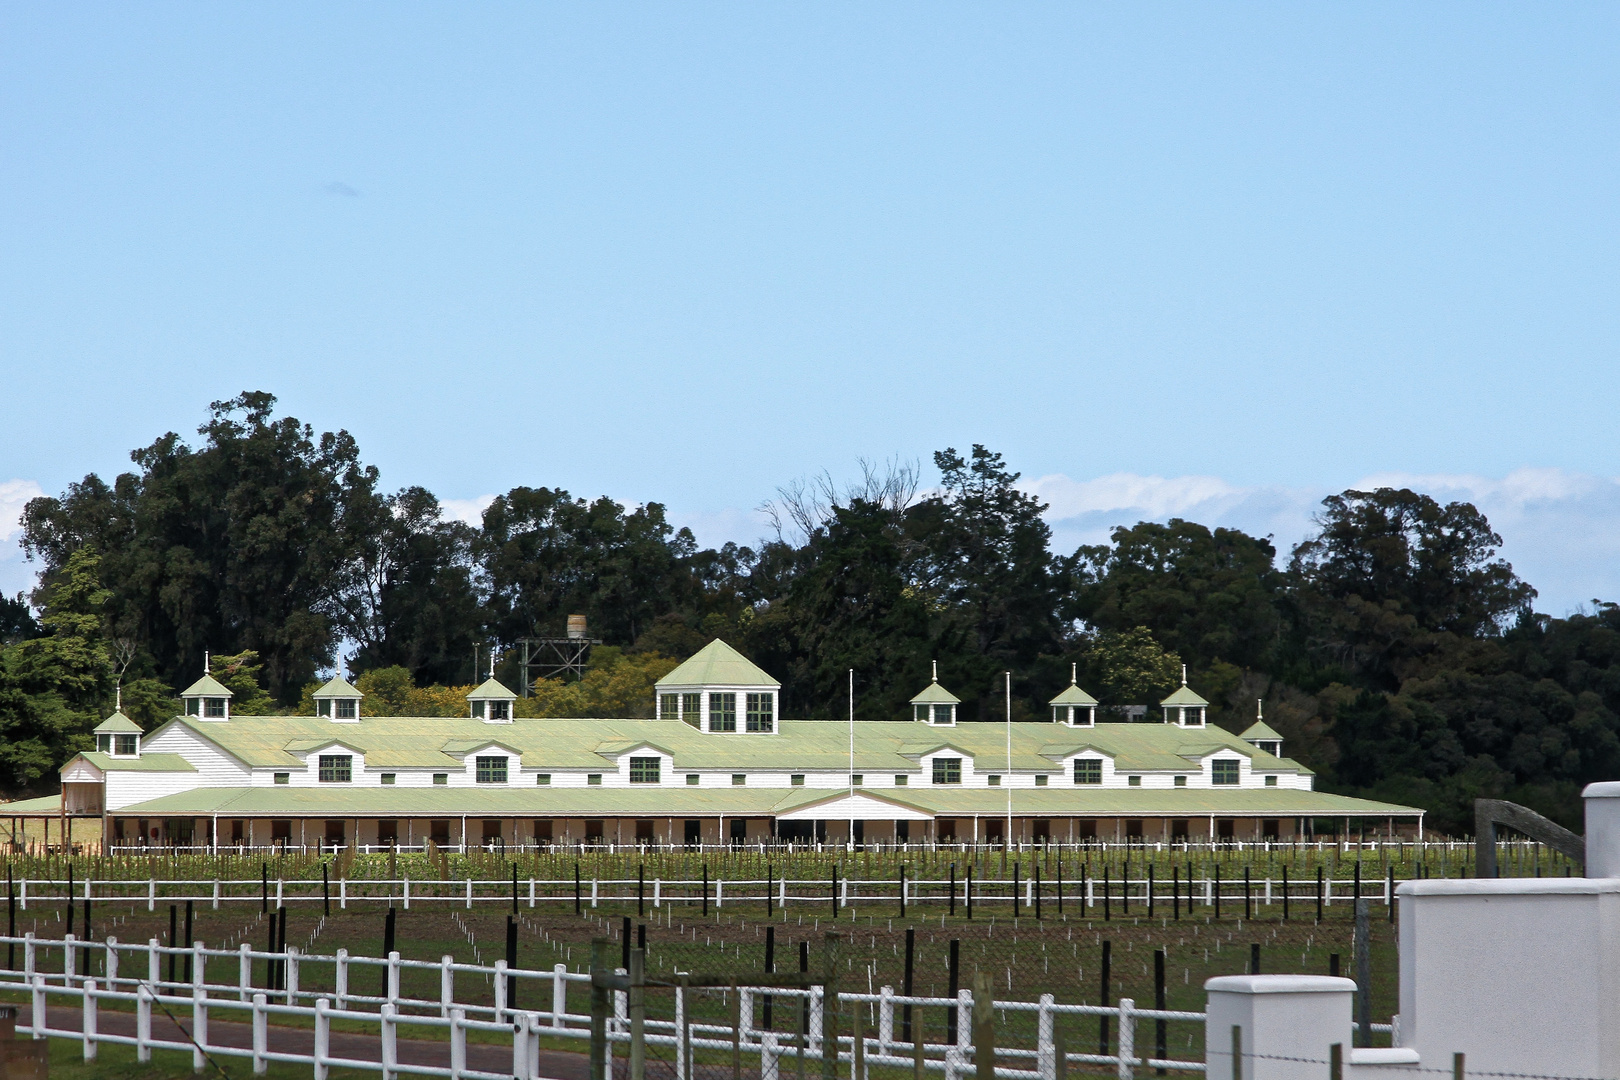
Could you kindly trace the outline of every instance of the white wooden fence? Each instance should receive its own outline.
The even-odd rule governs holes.
[[[39,939],[30,933],[19,938],[0,936],[0,945],[21,945],[22,970],[0,972],[0,984],[29,992],[33,1019],[18,1031],[81,1042],[85,1060],[93,1060],[101,1044],[133,1045],[141,1062],[155,1049],[190,1052],[199,1071],[209,1056],[250,1058],[257,1074],[273,1061],[307,1064],[323,1080],[333,1066],[380,1072],[384,1080],[409,1075],[496,1080],[540,1080],[538,1051],[544,1039],[590,1040],[591,1016],[568,1010],[571,983],[588,992],[591,976],[557,965],[550,971],[510,970],[502,960],[491,966],[404,960],[396,951],[385,958],[349,956],[254,951],[245,944],[235,951],[162,946],[156,938],[144,944]],[[922,1044],[919,1067],[958,1080],[973,1071],[973,992],[963,989],[956,999],[900,995],[888,986],[875,993],[839,993],[840,1012],[866,1014],[861,1036],[838,1036],[836,1048],[822,1046],[822,988],[740,988],[737,1026],[689,1020],[687,989],[674,987],[674,1019],[646,1019],[645,1043],[670,1048],[678,1080],[688,1080],[696,1050],[738,1051],[757,1061],[761,1080],[778,1080],[783,1056],[821,1062],[825,1051],[843,1062],[919,1068],[918,1046],[896,1038],[896,1006],[957,1010],[956,1042]],[[1050,994],[1035,1001],[993,1001],[994,1011],[1036,1013],[1034,1047],[995,1047],[999,1080],[1057,1080],[1056,1024],[1060,1017],[1108,1017],[1117,1034],[1115,1054],[1064,1053],[1065,1062],[1114,1065],[1120,1078],[1133,1077],[1138,1066],[1202,1072],[1203,1062],[1139,1056],[1137,1032],[1141,1021],[1205,1022],[1204,1013],[1139,1009],[1130,998],[1112,1007],[1058,1004]],[[810,1020],[802,1046],[792,1036],[756,1027],[753,1005],[763,993],[785,1002],[808,997]],[[499,1033],[512,1049],[511,1073],[472,1070],[467,1065],[467,1032]],[[380,1040],[377,1060],[338,1058],[331,1053],[331,1024],[334,1019],[357,1024]],[[400,1031],[450,1042],[450,1066],[441,1068],[399,1061]],[[272,1049],[269,1026],[278,1016],[314,1024],[312,1053]],[[251,1023],[251,1047],[232,1046],[210,1038],[209,1021],[214,1017]],[[401,974],[412,969],[437,972],[440,993],[434,1000],[401,995]],[[625,993],[615,992],[614,1017],[608,1022],[608,1049],[632,1039]],[[190,1022],[190,1040],[157,1039],[152,1033],[153,1010]],[[100,1030],[103,1005],[135,1012],[134,1036]],[[493,1003],[469,1002],[456,997],[457,977],[491,980]],[[283,987],[274,990],[252,985],[254,961],[285,963]],[[333,992],[301,989],[300,974],[316,964],[331,967]],[[80,1028],[51,1026],[51,1005],[80,1008]],[[190,960],[191,980],[170,981],[162,978],[166,957]],[[354,989],[355,969],[371,969],[382,992],[372,996]],[[84,949],[103,954],[103,977],[79,974]],[[550,1001],[548,1009],[518,1008],[508,998],[508,984],[516,986],[515,1001]],[[228,982],[210,978],[210,967],[234,974]],[[58,953],[59,965],[43,963],[49,953]]]

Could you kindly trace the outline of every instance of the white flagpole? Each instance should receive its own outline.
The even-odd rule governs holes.
[[[853,680],[853,669],[849,669],[849,764],[848,785],[850,794],[852,797],[854,785],[853,781],[854,775],[855,746],[854,711]]]
[[[1004,779],[1007,789],[1007,831],[1006,842],[1009,846],[1012,841],[1013,826],[1012,757],[1011,716],[1010,670],[1005,673],[1006,701],[1006,728],[1007,774]]]

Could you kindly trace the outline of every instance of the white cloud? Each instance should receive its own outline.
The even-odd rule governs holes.
[[[469,499],[440,499],[441,516],[448,520],[460,521],[476,527],[482,525],[482,515],[495,499],[495,495],[488,494]]]
[[[0,482],[0,593],[10,596],[33,589],[37,578],[37,566],[26,561],[20,546],[21,515],[27,501],[45,494],[39,484],[33,480],[13,479]]]
[[[1595,599],[1620,599],[1620,479],[1549,468],[1523,468],[1499,478],[1468,474],[1387,473],[1368,475],[1348,488],[1409,487],[1443,501],[1466,501],[1478,506],[1504,541],[1501,553],[1539,591],[1538,610],[1562,616]],[[1081,481],[1057,473],[1028,482],[1025,488],[1051,505],[1046,518],[1054,531],[1054,549],[1065,553],[1084,543],[1105,543],[1113,526],[1180,517],[1207,525],[1238,528],[1255,535],[1272,535],[1282,561],[1293,546],[1313,531],[1312,519],[1330,488],[1238,487],[1211,476],[1162,477],[1119,474]]]

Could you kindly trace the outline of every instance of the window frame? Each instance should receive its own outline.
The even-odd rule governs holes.
[[[432,786],[448,786],[448,773],[434,773],[432,776]]]
[[[549,786],[552,782],[552,774],[548,773],[538,773],[536,776],[536,782],[537,786]]]
[[[737,694],[733,692],[709,692],[708,697],[708,731],[720,733],[735,733],[737,729]]]
[[[774,733],[774,694],[767,692],[749,692],[744,695],[745,701],[745,730],[751,733]]]
[[[380,774],[380,784],[391,786],[396,785],[397,778],[397,774],[392,772],[388,772]]]
[[[290,773],[286,772],[275,772],[273,775],[273,785],[278,786],[285,786],[290,785]]]
[[[1074,784],[1078,786],[1100,786],[1103,782],[1103,759],[1095,757],[1080,757],[1074,759],[1072,772]]]
[[[503,755],[480,755],[475,757],[474,768],[475,784],[507,784],[509,775],[509,756]]]
[[[1211,786],[1229,787],[1241,785],[1241,764],[1238,759],[1212,759],[1210,763]]]
[[[894,774],[894,786],[900,787],[903,786],[909,786],[909,774]]]
[[[335,755],[319,755],[317,765],[317,778],[319,783],[352,783],[353,771],[353,756],[348,754],[337,754]]]
[[[931,762],[932,770],[932,783],[936,785],[958,785],[962,783],[963,759],[959,757],[934,757]]]
[[[635,785],[656,784],[661,784],[661,769],[662,759],[657,756],[630,757],[628,768],[628,782]]]
[[[139,736],[131,733],[113,733],[112,738],[112,755],[125,757],[138,756],[139,750]]]

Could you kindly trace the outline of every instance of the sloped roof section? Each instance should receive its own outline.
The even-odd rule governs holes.
[[[233,693],[210,674],[206,674],[181,693],[181,698],[194,696],[209,697],[234,697]]]
[[[1189,688],[1184,682],[1178,689],[1165,699],[1160,702],[1160,706],[1206,706],[1210,703]]]
[[[921,704],[960,704],[960,699],[945,689],[937,680],[932,682],[909,702],[914,705]]]
[[[1257,721],[1242,733],[1240,737],[1247,741],[1282,741],[1283,737],[1263,721]]]
[[[656,683],[657,688],[692,686],[757,686],[777,689],[780,683],[722,640],[716,638]]]
[[[96,734],[142,734],[142,728],[120,711],[116,712],[96,726],[92,731]]]
[[[467,695],[467,700],[514,699],[517,695],[493,677],[490,677]]]
[[[1048,703],[1053,706],[1096,706],[1099,702],[1076,684],[1072,683]]]
[[[360,691],[340,675],[338,674],[313,693],[313,697],[318,699],[323,698],[351,697],[358,698],[365,696]]]

